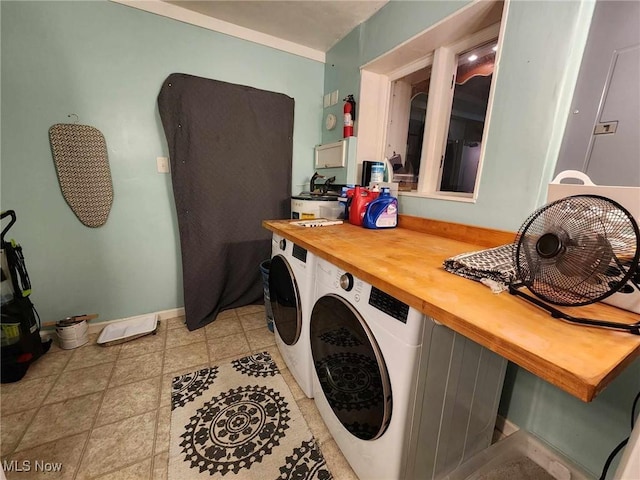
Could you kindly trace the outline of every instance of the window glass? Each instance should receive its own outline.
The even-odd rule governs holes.
[[[404,191],[416,190],[419,176],[429,89],[431,73],[431,66],[427,66],[393,82],[392,110],[388,132],[388,142],[386,155],[393,168],[393,180],[399,184],[399,190]]]
[[[419,176],[426,117],[426,112],[428,97],[427,92],[419,92],[414,95],[411,100],[407,141],[406,159],[404,166],[406,173],[413,175],[410,179],[411,185],[411,189],[415,189]]]
[[[443,163],[440,172],[441,176],[439,190],[445,192],[459,192],[472,194],[474,191],[480,156],[483,133],[495,60],[495,40],[458,55],[456,76],[451,113]]]

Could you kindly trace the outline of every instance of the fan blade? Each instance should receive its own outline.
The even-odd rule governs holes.
[[[533,213],[521,227],[516,238],[517,245],[514,256],[517,278],[525,284],[531,292],[544,301],[559,305],[575,306],[588,304],[601,300],[618,291],[626,285],[640,261],[640,231],[634,218],[621,206],[612,200],[595,195],[576,195],[552,202]]]

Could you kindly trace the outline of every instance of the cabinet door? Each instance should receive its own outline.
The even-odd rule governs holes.
[[[315,168],[318,169],[327,168],[344,167],[346,159],[346,140],[342,140],[331,144],[319,145],[315,148]]]
[[[556,173],[571,169],[585,172],[595,184],[604,185],[640,186],[640,88],[640,2],[614,1],[599,0],[596,5],[591,27],[557,164]]]

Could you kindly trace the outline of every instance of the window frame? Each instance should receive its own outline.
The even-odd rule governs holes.
[[[394,82],[425,67],[431,66],[430,83],[425,124],[429,126],[424,133],[417,190],[397,192],[402,196],[431,198],[464,202],[475,202],[478,196],[484,161],[487,135],[490,130],[490,121],[499,66],[499,60],[506,15],[506,1],[500,16],[494,22],[475,31],[469,25],[462,35],[437,42],[426,43],[425,54],[419,58],[402,63],[404,44],[361,67],[360,116],[357,156],[358,164],[367,159],[381,159],[388,157],[389,127],[399,106],[393,104],[392,94]],[[441,192],[439,188],[453,99],[458,54],[497,38],[498,46],[485,119],[480,156],[473,193],[455,192]],[[427,30],[421,34],[428,38],[434,28],[454,28],[464,13],[462,9],[432,29]],[[486,5],[491,2],[480,2]],[[408,115],[410,105],[406,109]]]

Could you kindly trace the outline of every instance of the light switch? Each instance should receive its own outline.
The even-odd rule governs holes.
[[[169,161],[168,157],[158,157],[156,158],[157,166],[157,172],[160,173],[169,173],[170,171]]]
[[[331,106],[331,94],[329,93],[327,94],[325,94],[323,98],[323,107],[326,108],[330,106]]]
[[[334,90],[336,91],[331,92],[330,97],[331,95],[331,100],[330,105],[336,105],[338,102],[338,90]]]

